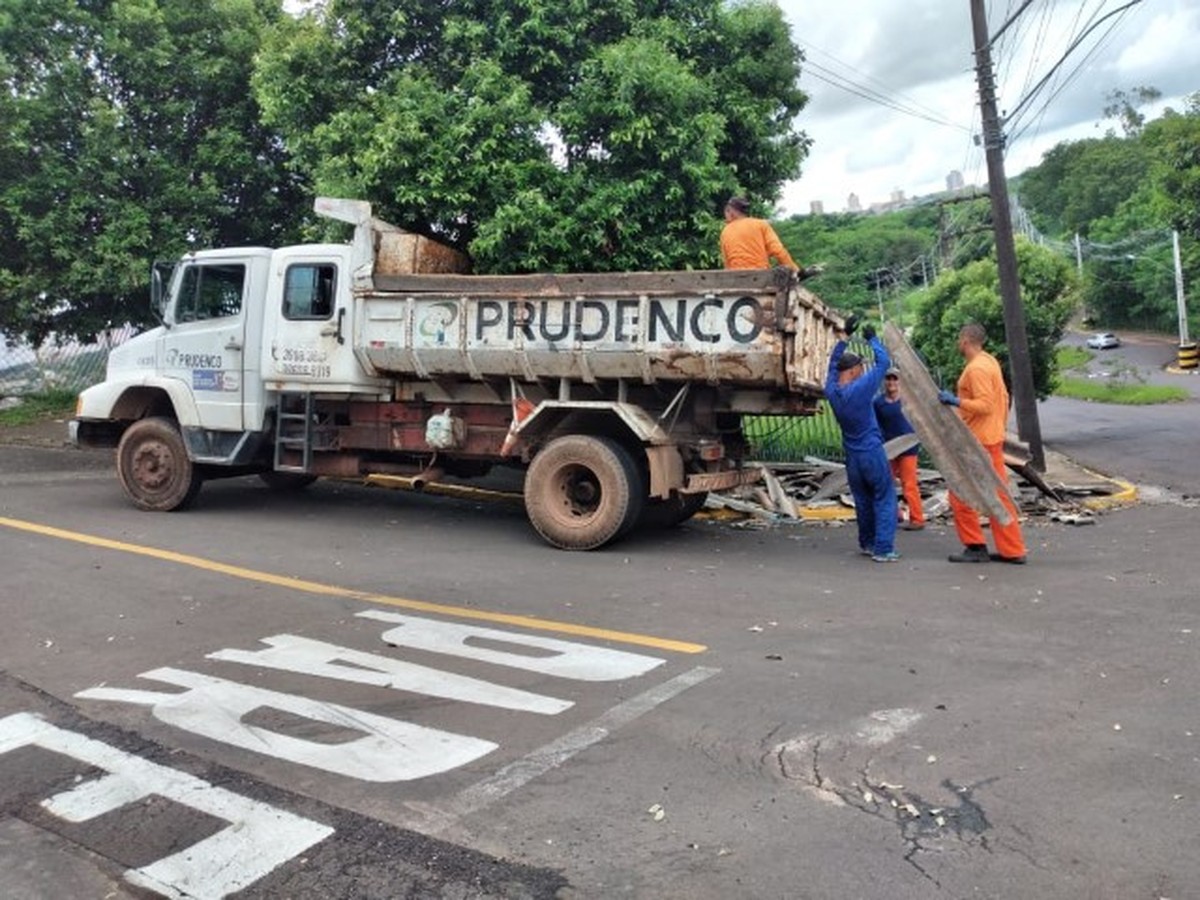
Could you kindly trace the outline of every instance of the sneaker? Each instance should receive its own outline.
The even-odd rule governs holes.
[[[986,548],[978,546],[967,546],[961,553],[948,555],[948,561],[955,563],[985,563],[990,561],[991,557]]]
[[[872,554],[873,561],[879,563],[890,563],[899,561],[902,557],[898,552],[892,551],[891,552],[880,554]]]
[[[925,523],[914,523],[910,521],[901,525],[902,530],[909,531],[919,531],[925,528]]]
[[[1025,565],[1027,561],[1027,557],[1023,554],[1019,556],[1013,557],[1004,556],[998,553],[990,553],[988,558],[992,561],[1018,565]]]
[[[875,555],[872,549],[860,545],[859,550],[860,555],[869,557]]]

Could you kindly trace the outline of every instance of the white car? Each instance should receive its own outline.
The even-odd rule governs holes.
[[[1120,346],[1120,340],[1115,334],[1109,333],[1098,333],[1090,337],[1086,342],[1088,347],[1094,349],[1106,349],[1115,348]]]

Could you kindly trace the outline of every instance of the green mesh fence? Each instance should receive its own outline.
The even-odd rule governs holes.
[[[797,417],[767,416],[745,416],[742,421],[743,430],[750,445],[752,459],[767,462],[800,462],[807,456],[841,462],[844,458],[840,428],[826,401],[821,401],[818,415]]]

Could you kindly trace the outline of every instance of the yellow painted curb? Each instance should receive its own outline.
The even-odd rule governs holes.
[[[1138,497],[1137,487],[1133,484],[1116,479],[1107,479],[1121,487],[1120,491],[1108,496],[1088,498],[1082,501],[1083,506],[1090,509],[1103,509],[1113,506],[1131,504],[1136,502]]]
[[[855,510],[842,506],[830,506],[828,507],[800,507],[798,511],[800,520],[811,521],[846,521],[855,519]]]

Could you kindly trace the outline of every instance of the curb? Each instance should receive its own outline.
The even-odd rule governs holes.
[[[1129,505],[1137,502],[1139,494],[1136,485],[1117,479],[1105,479],[1118,486],[1120,490],[1111,495],[1085,499],[1080,503],[1086,508],[1095,510],[1108,508],[1121,505]]]

